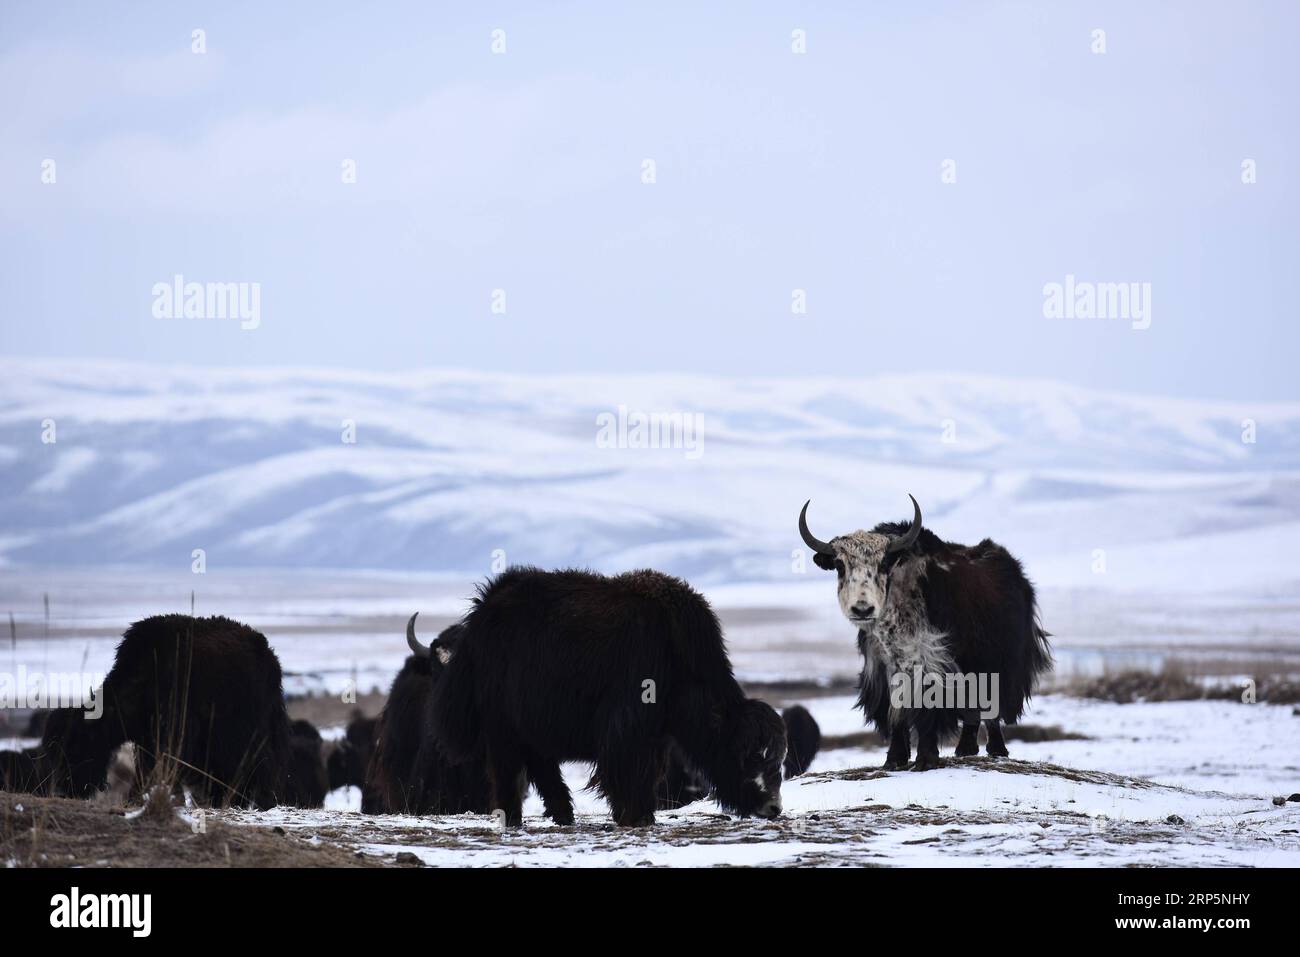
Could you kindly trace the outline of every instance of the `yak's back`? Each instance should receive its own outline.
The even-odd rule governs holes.
[[[541,632],[561,629],[573,641],[613,642],[634,634],[639,641],[664,641],[679,665],[707,680],[732,679],[718,619],[705,599],[682,579],[647,568],[610,576],[579,569],[550,571],[529,567],[514,567],[483,583],[467,620],[469,634],[468,645],[477,645],[484,633],[525,641]]]
[[[223,616],[195,617],[179,614],[151,616],[136,622],[128,628],[119,644],[109,678],[135,672],[143,666],[150,672],[169,669],[175,664],[185,665],[186,655],[202,661],[206,668],[219,673],[233,670],[261,672],[266,679],[279,685],[282,679],[280,664],[264,635],[251,627]]]

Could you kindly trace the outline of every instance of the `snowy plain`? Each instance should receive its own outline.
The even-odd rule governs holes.
[[[109,363],[0,360],[0,610],[13,613],[15,638],[0,653],[0,667],[103,673],[128,623],[161,612],[226,613],[266,632],[282,661],[290,694],[384,690],[406,654],[401,625],[417,609],[427,637],[463,612],[476,584],[502,562],[619,570],[650,565],[690,578],[720,611],[738,677],[757,686],[781,681],[817,691],[806,700],[828,736],[859,733],[862,719],[843,690],[858,671],[853,637],[836,610],[833,584],[808,562],[794,526],[806,498],[814,531],[824,537],[909,515],[906,493],[916,494],[931,529],[956,542],[992,537],[1020,556],[1036,585],[1058,663],[1054,681],[1120,669],[1177,666],[1197,675],[1300,674],[1300,403],[1201,402],[1101,393],[1054,383],[923,375],[852,380],[718,380],[699,377],[521,377],[445,372],[376,375],[300,369],[221,371]],[[336,793],[325,811],[224,812],[234,820],[295,827],[381,855],[408,849],[430,864],[612,864],[1300,864],[1300,806],[1270,800],[1300,790],[1300,719],[1289,706],[1212,701],[1118,704],[1044,693],[1024,720],[1082,737],[1011,744],[1013,762],[965,761],[923,774],[875,774],[884,753],[860,744],[822,752],[808,776],[786,783],[784,816],[776,822],[731,821],[706,802],[663,815],[653,831],[617,832],[580,766],[566,769],[580,812],[575,829],[554,829],[532,797],[523,831],[502,833],[489,818],[362,818],[355,794]],[[702,416],[698,448],[605,447],[598,439],[598,416],[623,409]]]

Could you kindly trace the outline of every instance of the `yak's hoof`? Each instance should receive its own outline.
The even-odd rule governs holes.
[[[931,756],[928,755],[924,756],[918,756],[911,770],[914,772],[921,772],[941,767],[941,762],[937,755]]]
[[[995,748],[990,746],[987,750],[988,756],[994,758],[1009,757],[1009,752],[1005,746]]]
[[[633,819],[629,817],[619,819],[618,824],[622,827],[631,827],[636,828],[653,826],[655,820],[653,812],[650,812],[640,817]]]
[[[881,770],[888,771],[898,771],[906,769],[909,763],[906,759],[901,760],[889,759],[881,766]]]
[[[555,825],[560,826],[569,826],[573,825],[575,820],[573,811],[570,809],[555,813],[550,815]]]
[[[968,757],[978,755],[978,744],[973,742],[969,744],[960,741],[954,753],[954,757]]]

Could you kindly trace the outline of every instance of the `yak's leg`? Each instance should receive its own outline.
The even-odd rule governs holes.
[[[566,826],[574,824],[573,804],[569,790],[563,778],[561,768],[557,761],[539,758],[536,754],[529,754],[526,760],[527,772],[544,804],[547,816],[550,816],[557,825]]]
[[[925,771],[941,766],[938,749],[938,734],[937,721],[933,714],[922,714],[918,718],[914,718],[912,722],[917,727],[918,737],[916,757],[912,771]]]
[[[639,740],[622,735],[608,742],[596,762],[602,790],[609,801],[614,819],[620,826],[646,826],[654,823],[655,791],[661,768],[659,757],[663,747],[656,741],[643,739]]]
[[[988,732],[988,738],[986,749],[989,756],[998,757],[1005,757],[1009,755],[1003,736],[999,717],[985,720],[986,728]]]
[[[526,785],[525,765],[516,746],[498,741],[490,741],[487,748],[487,758],[493,814],[500,812],[504,814],[504,822],[507,827],[522,826],[522,800]]]
[[[961,734],[954,753],[958,758],[978,755],[978,731],[980,719],[977,711],[962,712],[961,719],[962,727]]]
[[[909,764],[911,753],[911,728],[909,722],[899,716],[893,723],[891,728],[890,743],[885,764],[881,767],[885,770],[902,770]]]

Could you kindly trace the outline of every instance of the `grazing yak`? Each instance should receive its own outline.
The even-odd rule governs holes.
[[[373,751],[377,718],[368,718],[357,708],[348,724],[343,738],[336,743],[327,760],[327,772],[330,791],[347,786],[364,787],[366,773]]]
[[[670,741],[667,753],[667,769],[656,790],[656,810],[676,809],[710,796],[712,789],[706,778],[697,770],[691,767],[680,747]],[[819,748],[821,738],[819,726],[804,706],[794,705],[782,711],[782,720],[786,728],[787,750],[784,766],[785,778],[789,779],[805,772]]]
[[[323,741],[317,728],[306,720],[295,720],[290,723],[290,765],[288,777],[290,803],[299,807],[318,808],[323,806],[325,797],[330,790],[323,755]]]
[[[1020,716],[1040,674],[1052,666],[1046,632],[1040,627],[1034,591],[1019,562],[1003,547],[987,539],[972,547],[942,541],[922,525],[921,510],[913,497],[914,519],[910,522],[884,523],[821,542],[808,530],[806,502],[799,516],[799,531],[819,568],[837,571],[841,613],[858,629],[858,646],[864,660],[858,706],[891,739],[885,769],[906,767],[910,756],[910,731],[915,728],[918,738],[915,771],[938,767],[938,738],[962,728],[956,756],[976,754],[980,707],[952,707],[955,695],[937,705],[916,701],[915,693],[895,699],[895,693],[913,691],[925,675],[941,675],[951,688],[970,688],[983,678],[987,689],[996,688],[996,700],[984,713],[990,756],[1007,756],[999,721],[1014,723]]]
[[[455,762],[485,756],[494,809],[502,810],[508,827],[521,824],[524,782],[531,778],[556,824],[573,823],[572,800],[560,772],[561,761],[595,762],[595,784],[609,801],[614,819],[625,827],[651,823],[670,742],[712,783],[718,804],[738,814],[773,817],[780,813],[781,766],[786,753],[785,728],[769,705],[745,697],[732,672],[718,621],[708,603],[684,581],[647,569],[610,577],[580,570],[548,571],[521,566],[507,570],[481,586],[465,621],[469,635],[454,652],[431,696],[431,716],[439,747]]]
[[[432,731],[428,700],[464,637],[464,625],[458,623],[447,628],[428,646],[421,645],[414,632],[417,613],[407,623],[407,640],[412,652],[392,684],[386,704],[375,723],[373,752],[365,775],[361,808],[364,813],[419,813],[452,814],[468,812],[487,813],[490,809],[486,771],[481,755],[475,754],[462,761],[449,761],[439,750]]]
[[[134,741],[139,770],[146,783],[161,759],[165,773],[213,803],[240,803],[264,809],[290,798],[290,729],[283,696],[280,663],[261,633],[224,617],[195,618],[180,614],[141,619],[126,630],[101,691],[103,715],[90,720],[83,709],[58,709],[50,715],[36,758],[42,784],[54,793],[80,797],[92,795],[104,785],[111,756],[123,742]]]

